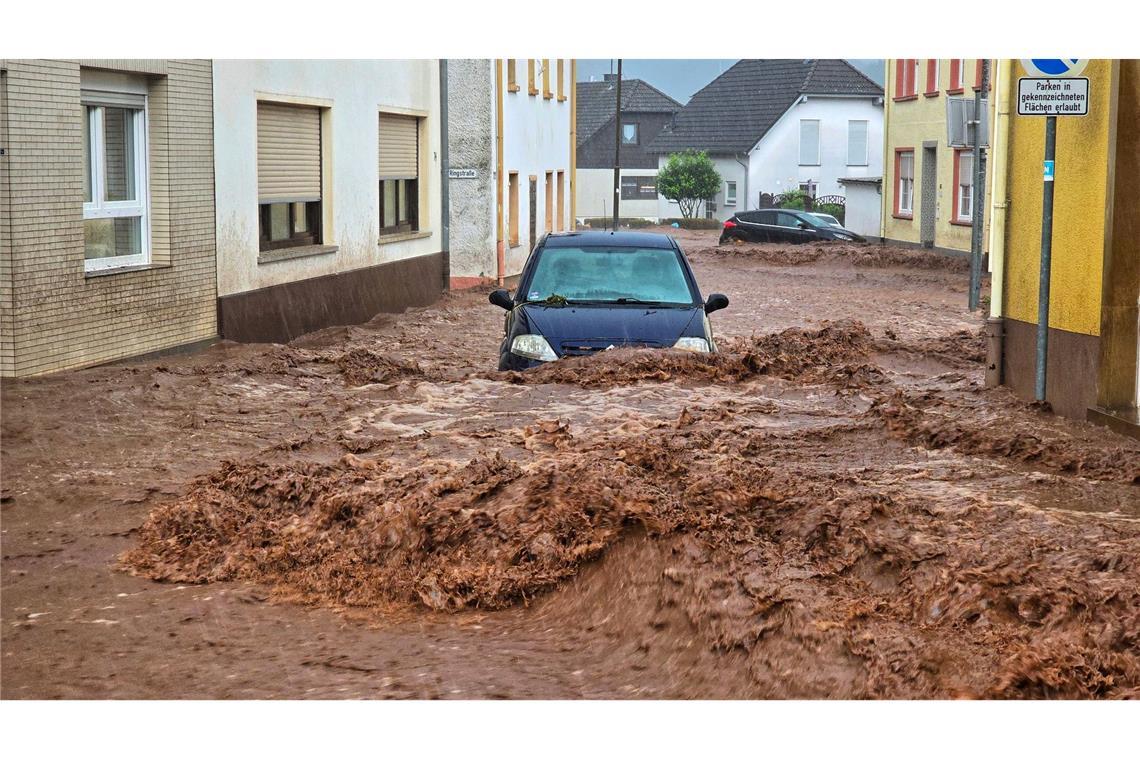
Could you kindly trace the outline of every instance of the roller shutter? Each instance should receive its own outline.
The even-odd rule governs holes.
[[[419,119],[415,117],[383,113],[379,114],[379,179],[418,179],[418,131]]]
[[[257,104],[257,136],[258,194],[260,203],[280,202],[319,201],[321,197],[321,136],[319,108],[263,102]]]

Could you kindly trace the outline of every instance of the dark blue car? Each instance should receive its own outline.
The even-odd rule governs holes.
[[[504,289],[490,293],[490,302],[508,311],[498,368],[518,371],[567,356],[588,355],[615,347],[672,348],[704,352],[717,350],[707,315],[728,305],[728,297],[716,293],[703,300],[686,257],[672,237],[660,234],[590,231],[545,235],[526,261],[514,298]]]

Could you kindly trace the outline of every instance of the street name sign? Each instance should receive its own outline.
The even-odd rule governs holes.
[[[449,179],[478,179],[478,171],[475,169],[461,169],[448,169],[448,175]]]
[[[1020,78],[1018,94],[1018,115],[1035,116],[1083,116],[1088,114],[1089,96],[1089,80],[1085,78]]]

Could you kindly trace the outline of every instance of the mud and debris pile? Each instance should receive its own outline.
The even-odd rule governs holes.
[[[695,381],[733,383],[765,375],[788,379],[823,378],[830,370],[865,358],[873,344],[870,333],[862,323],[854,320],[826,321],[816,329],[796,327],[759,337],[728,339],[720,342],[718,354],[646,349],[616,349],[585,357],[569,357],[526,371],[486,376],[516,384],[560,383],[591,387],[606,387],[646,382]]]
[[[862,268],[901,268],[965,272],[969,271],[969,261],[966,257],[949,255],[924,250],[874,244],[853,244],[836,242],[800,245],[776,243],[749,243],[734,241],[709,248],[695,248],[692,253],[721,257],[741,257],[753,262],[777,266],[801,266],[811,264],[845,264]]]

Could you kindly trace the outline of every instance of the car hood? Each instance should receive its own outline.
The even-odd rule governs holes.
[[[662,347],[671,346],[681,337],[685,336],[694,324],[701,327],[692,334],[704,337],[703,327],[699,316],[703,310],[699,307],[653,307],[626,305],[619,306],[585,305],[548,306],[537,304],[526,304],[518,307],[532,331],[543,335],[558,355],[588,353],[614,346],[639,346]]]

